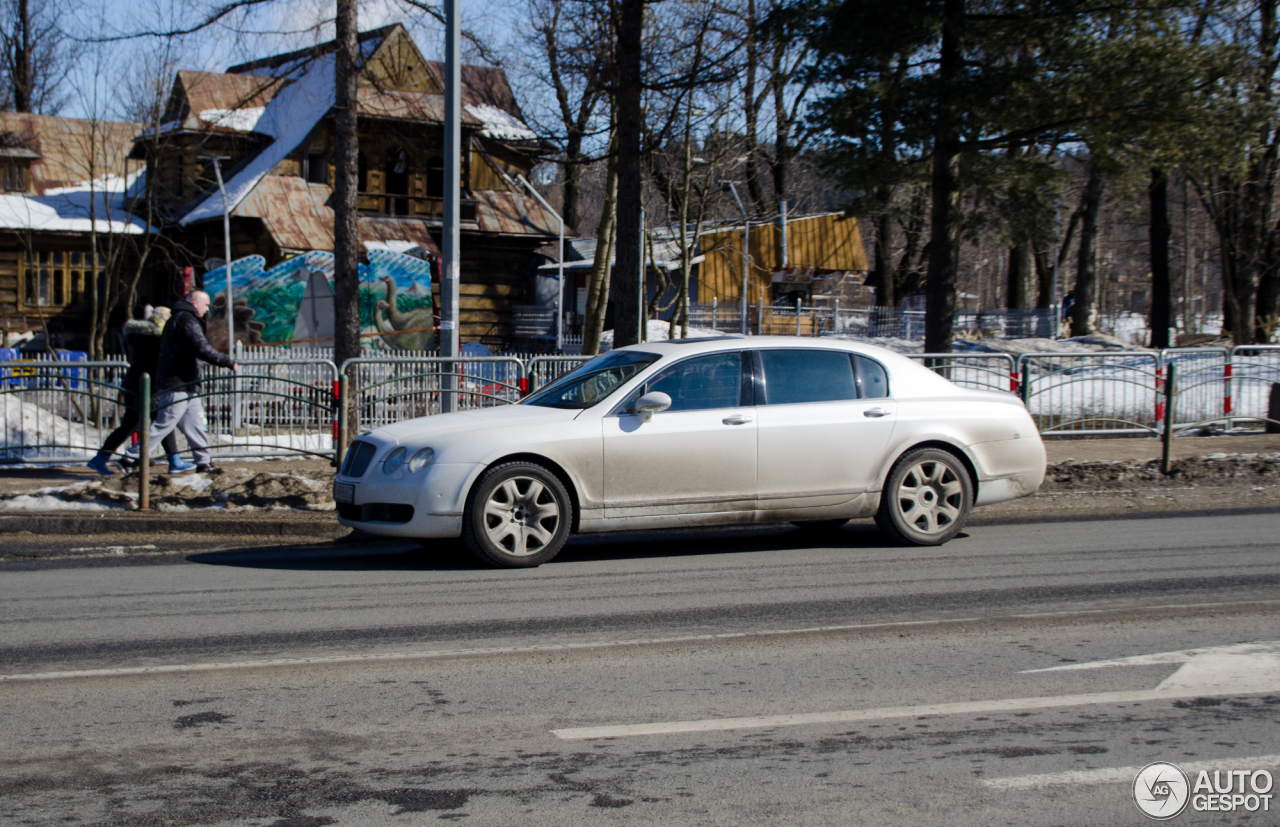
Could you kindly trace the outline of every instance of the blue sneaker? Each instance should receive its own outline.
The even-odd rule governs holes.
[[[172,455],[168,457],[168,464],[169,474],[181,474],[197,469],[194,463],[185,462],[179,455]]]
[[[103,476],[113,476],[114,472],[107,465],[107,456],[101,453],[99,453],[86,464]]]

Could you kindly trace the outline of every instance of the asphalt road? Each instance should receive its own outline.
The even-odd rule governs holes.
[[[941,549],[886,548],[871,528],[856,523],[825,537],[779,527],[578,538],[556,561],[533,571],[479,569],[455,550],[374,541],[237,548],[215,537],[183,543],[48,539],[45,562],[8,564],[0,582],[0,824],[229,825],[421,824],[464,819],[470,824],[1139,824],[1147,821],[1132,802],[1132,769],[1159,760],[1221,769],[1280,769],[1280,514],[977,526]],[[1183,813],[1176,823],[1280,823],[1276,810],[1264,813]]]

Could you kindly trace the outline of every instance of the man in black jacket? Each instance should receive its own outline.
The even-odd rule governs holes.
[[[205,319],[210,303],[208,293],[196,290],[172,307],[172,315],[164,330],[156,371],[155,389],[159,393],[157,417],[150,430],[150,443],[155,444],[176,429],[183,434],[192,450],[197,470],[202,472],[212,470],[207,437],[203,426],[204,412],[199,395],[200,360],[236,371],[238,365],[227,355],[212,348],[207,340]],[[122,464],[129,468],[137,461],[139,448],[135,445],[126,452]]]

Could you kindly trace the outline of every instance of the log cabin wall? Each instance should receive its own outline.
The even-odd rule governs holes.
[[[795,218],[788,221],[788,266],[830,270],[863,271],[869,268],[857,219],[834,214]],[[732,229],[711,231],[701,236],[701,249],[706,257],[700,268],[698,302],[738,300],[741,296],[743,231],[740,225]],[[750,233],[751,262],[748,299],[751,304],[770,301],[772,271],[782,268],[781,229],[777,222],[751,224]]]

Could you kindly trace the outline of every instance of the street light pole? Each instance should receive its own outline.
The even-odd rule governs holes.
[[[225,293],[228,337],[228,356],[234,358],[234,325],[233,302],[232,265],[229,213],[229,207],[219,163],[223,160],[229,160],[229,156],[200,156],[200,160],[212,161],[218,187],[222,199],[223,211],[226,283]]]
[[[445,0],[446,33],[445,44],[445,100],[443,216],[442,241],[442,300],[441,337],[445,356],[455,358],[459,355],[460,245],[461,127],[460,65],[460,0]],[[452,412],[458,409],[456,363],[449,363],[446,376],[442,376],[441,412]]]
[[[747,331],[748,289],[749,285],[749,261],[750,257],[749,246],[750,225],[748,215],[738,195],[734,182],[727,182],[740,212],[744,220],[744,244],[742,264],[742,292],[740,305],[740,333],[745,335]]]

